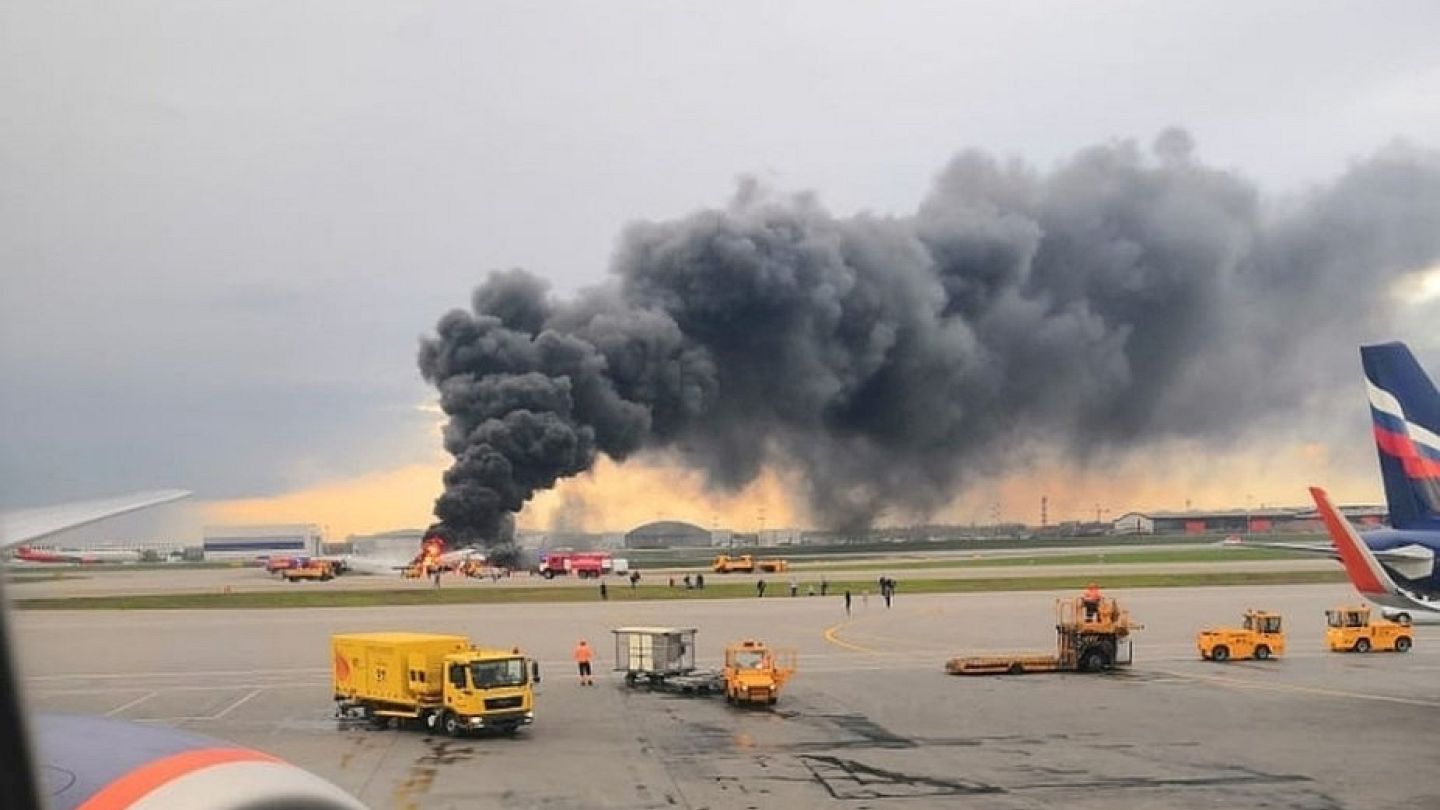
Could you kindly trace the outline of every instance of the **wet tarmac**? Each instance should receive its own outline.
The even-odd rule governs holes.
[[[1322,610],[1352,597],[1344,585],[1134,591],[1117,594],[1146,627],[1138,636],[1133,669],[1105,675],[1037,675],[961,678],[944,675],[945,658],[965,652],[1048,648],[1053,642],[1052,594],[903,595],[889,611],[873,596],[847,619],[838,598],[258,611],[14,613],[29,704],[38,709],[94,713],[183,727],[270,751],[329,778],[376,808],[699,808],[746,810],[823,806],[869,810],[880,808],[1285,808],[1289,810],[1438,807],[1440,792],[1427,772],[1440,739],[1440,627],[1417,627],[1417,648],[1409,654],[1335,655],[1322,651]],[[446,738],[408,730],[374,730],[333,719],[327,666],[329,633],[379,629],[461,632],[494,645],[520,644],[543,662],[536,723],[515,737]],[[749,636],[798,649],[801,670],[773,710],[737,710],[720,700],[626,690],[615,674],[592,688],[578,686],[566,653],[580,636],[596,645],[602,672],[612,658],[609,628],[630,623],[698,626],[702,666],[714,666],[725,642]],[[1216,664],[1196,660],[1192,634],[1203,623],[1232,623],[1249,606],[1280,610],[1288,621],[1291,653],[1281,661]]]

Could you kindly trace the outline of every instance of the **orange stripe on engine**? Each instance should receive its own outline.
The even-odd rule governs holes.
[[[212,748],[187,751],[147,763],[111,782],[76,808],[76,810],[123,810],[160,787],[178,778],[208,767],[237,762],[279,762],[277,758],[260,752],[241,748]]]

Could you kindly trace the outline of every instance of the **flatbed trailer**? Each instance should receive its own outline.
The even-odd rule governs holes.
[[[962,675],[1018,674],[1062,671],[1062,664],[1058,656],[1028,653],[1009,655],[1003,654],[955,658],[948,662],[946,667],[949,674]]]
[[[1128,666],[1133,662],[1132,630],[1141,629],[1113,599],[1102,599],[1091,608],[1082,598],[1056,600],[1056,624],[1057,648],[1054,654],[1032,653],[998,653],[952,658],[946,664],[946,671],[953,675],[1023,674],[1049,672],[1093,672]]]

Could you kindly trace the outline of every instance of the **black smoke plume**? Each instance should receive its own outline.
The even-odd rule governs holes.
[[[637,223],[624,232],[606,285],[563,300],[526,271],[494,273],[474,293],[471,311],[450,311],[421,346],[419,364],[448,417],[444,446],[455,458],[435,514],[453,533],[492,544],[534,493],[591,467],[600,452],[620,461],[645,449],[666,449],[704,471],[714,487],[741,487],[770,463],[801,473],[814,521],[831,527],[863,525],[889,506],[920,515],[950,501],[971,475],[1001,472],[1031,446],[1076,459],[1174,437],[1231,438],[1250,420],[1295,407],[1332,372],[1314,357],[1341,357],[1338,373],[1352,373],[1355,341],[1387,321],[1392,281],[1440,260],[1440,154],[1399,144],[1354,164],[1335,181],[1293,199],[1267,202],[1245,178],[1198,161],[1187,133],[1171,129],[1145,151],[1129,141],[1089,148],[1050,172],[970,151],[942,170],[930,194],[910,216],[833,216],[808,195],[780,197],[746,181],[728,206],[670,221]]]

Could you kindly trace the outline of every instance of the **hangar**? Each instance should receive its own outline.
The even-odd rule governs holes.
[[[693,524],[679,521],[658,521],[639,526],[625,535],[625,547],[629,549],[647,549],[708,547],[712,545],[711,532]]]

